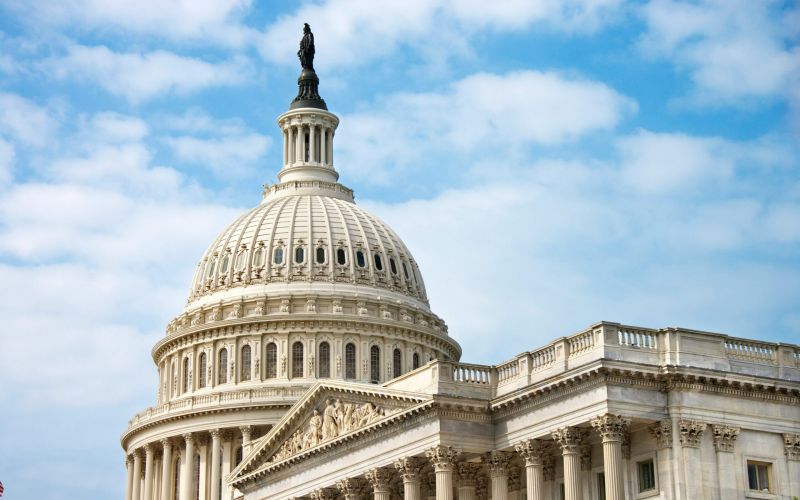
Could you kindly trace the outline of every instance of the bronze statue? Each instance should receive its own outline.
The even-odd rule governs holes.
[[[304,27],[303,29],[304,35],[300,42],[300,48],[297,53],[303,69],[314,70],[313,66],[313,62],[315,51],[314,40],[314,36],[308,23],[304,23]]]

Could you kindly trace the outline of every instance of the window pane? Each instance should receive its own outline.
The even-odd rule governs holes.
[[[747,468],[749,489],[754,490],[758,490],[758,483],[756,470],[756,466],[753,464],[748,462]]]
[[[264,249],[260,248],[254,253],[253,262],[254,267],[259,267],[263,266],[264,262]]]
[[[652,460],[637,463],[638,467],[639,492],[642,492],[654,489],[655,485],[654,464]]]
[[[277,374],[277,347],[275,343],[268,343],[266,350],[266,378],[275,378]]]
[[[322,342],[319,346],[319,377],[324,378],[330,377],[330,348],[328,342]]]
[[[324,264],[325,262],[325,249],[322,247],[318,247],[316,250],[316,262],[319,264]]]
[[[301,342],[295,342],[292,347],[292,377],[303,377],[303,346]]]
[[[405,279],[408,280],[409,280],[409,273],[405,262],[402,262],[402,266]]]
[[[218,373],[218,383],[222,384],[227,382],[227,349],[223,349],[219,352]]]
[[[355,345],[351,343],[348,343],[345,348],[345,379],[356,379],[356,352]]]
[[[412,363],[413,369],[415,369],[419,368],[420,364],[420,360],[419,355],[418,353],[414,353],[412,359]]]
[[[340,265],[345,265],[346,263],[346,254],[344,250],[344,249],[339,248],[341,249],[337,249],[337,263]]]
[[[380,350],[378,346],[372,346],[370,350],[370,382],[376,383],[380,382]]]
[[[374,254],[374,258],[375,266],[378,271],[382,271],[383,269],[382,259],[380,255],[376,254]]]
[[[251,349],[249,345],[245,345],[242,349],[241,372],[241,381],[250,380],[251,376]]]
[[[769,491],[769,484],[767,466],[762,464],[758,464],[756,468],[757,472],[759,489],[762,491]]]
[[[206,385],[206,378],[205,376],[207,363],[206,360],[206,353],[201,353],[199,357],[199,366],[197,375],[199,388],[204,388]]]
[[[389,259],[391,272],[396,275],[398,274],[398,270],[394,258],[391,258]]]
[[[401,352],[399,349],[395,349],[393,353],[393,377],[399,377],[402,373]]]
[[[279,247],[274,249],[274,256],[273,260],[274,264],[279,265],[283,263],[283,249]]]
[[[299,247],[295,249],[295,262],[298,263],[303,263],[304,261],[304,249],[305,248]]]

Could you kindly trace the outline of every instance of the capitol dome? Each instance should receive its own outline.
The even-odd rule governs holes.
[[[254,440],[266,434],[318,380],[382,384],[418,369],[432,360],[458,360],[462,354],[459,344],[449,336],[445,322],[431,311],[418,265],[398,235],[384,222],[355,204],[352,190],[340,183],[333,161],[333,140],[339,121],[318,94],[318,78],[307,60],[298,81],[298,95],[277,121],[283,136],[283,160],[276,184],[264,186],[262,203],[237,218],[220,232],[198,261],[185,307],[166,327],[166,334],[153,346],[152,355],[159,381],[155,405],[135,414],[120,439],[131,463],[130,476],[158,469],[163,480],[156,487],[146,473],[142,484],[151,489],[139,495],[138,482],[130,480],[132,498],[154,498],[152,488],[159,488],[160,498],[232,498],[233,487],[220,481],[246,456]],[[210,478],[196,471],[211,470]]]

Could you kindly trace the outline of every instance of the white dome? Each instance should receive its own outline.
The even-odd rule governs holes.
[[[239,217],[214,240],[198,264],[189,297],[189,307],[230,300],[235,295],[269,294],[313,291],[317,293],[354,293],[387,297],[401,296],[403,302],[409,302],[418,308],[429,309],[424,285],[417,265],[406,246],[393,230],[382,221],[353,203],[347,196],[335,197],[329,195],[321,184],[341,192],[347,189],[339,184],[311,181],[313,190],[301,182],[289,183],[294,189],[270,192],[263,203]]]

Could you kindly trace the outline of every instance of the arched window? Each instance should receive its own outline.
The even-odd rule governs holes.
[[[366,261],[364,252],[361,250],[357,250],[356,253],[356,259],[358,267],[362,268],[366,267]]]
[[[317,247],[316,252],[316,262],[319,264],[324,264],[326,260],[325,255],[325,248],[323,247]]]
[[[223,384],[227,382],[228,356],[227,349],[224,348],[219,351],[218,358],[218,364],[217,368],[218,372],[218,383]]]
[[[304,262],[305,258],[304,248],[302,247],[297,247],[295,250],[295,254],[294,258],[295,262],[296,263],[300,264]]]
[[[402,373],[402,368],[401,361],[402,361],[400,349],[395,348],[393,352],[393,377],[399,377]]]
[[[345,379],[356,379],[356,349],[355,344],[351,343],[347,343],[345,347]]]
[[[382,259],[380,255],[376,253],[375,255],[374,253],[374,258],[375,266],[378,271],[382,271],[383,270],[383,266]]]
[[[197,375],[198,387],[203,389],[206,385],[206,374],[207,364],[206,353],[204,352],[199,355]]]
[[[277,374],[277,347],[275,343],[269,342],[266,347],[266,378],[276,378]]]
[[[380,383],[380,350],[378,346],[372,346],[370,349],[370,383]]]
[[[345,265],[347,261],[346,260],[346,253],[344,249],[343,248],[339,248],[336,252],[337,258],[337,263],[340,265]]]
[[[330,346],[328,342],[321,342],[319,345],[318,361],[319,363],[319,378],[326,378],[330,377]]]
[[[303,344],[299,341],[292,344],[292,378],[299,378],[303,377],[304,370],[303,369]]]
[[[398,273],[398,271],[396,263],[394,258],[392,257],[391,256],[389,260],[390,264],[390,267],[392,274],[397,275]]]
[[[275,265],[279,265],[283,264],[284,256],[283,248],[282,247],[278,247],[274,249],[273,258],[273,262]]]
[[[246,345],[242,347],[241,354],[240,371],[240,378],[243,382],[251,379],[251,349],[250,345]]]
[[[413,369],[415,369],[419,368],[420,364],[420,359],[419,354],[415,352],[412,357],[412,365]]]
[[[189,358],[185,357],[183,361],[183,391],[184,393],[188,391],[190,387],[189,368]]]

